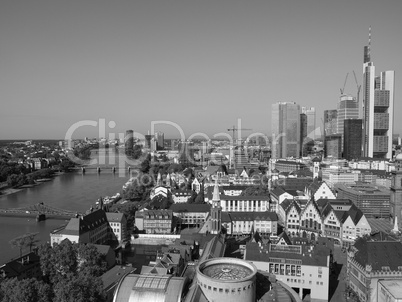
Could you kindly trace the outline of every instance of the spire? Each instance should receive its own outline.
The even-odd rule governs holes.
[[[371,56],[370,52],[371,54],[371,26],[369,26],[369,32],[368,47],[368,55],[369,57]]]
[[[219,187],[218,184],[218,178],[216,178],[214,188],[213,194],[212,201],[220,201]]]

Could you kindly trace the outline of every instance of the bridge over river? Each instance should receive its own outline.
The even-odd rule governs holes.
[[[20,217],[36,217],[37,221],[43,220],[47,218],[60,219],[67,219],[75,217],[83,214],[77,212],[60,209],[46,205],[42,203],[35,204],[19,208],[0,209],[0,216],[6,216],[13,217],[11,216]]]

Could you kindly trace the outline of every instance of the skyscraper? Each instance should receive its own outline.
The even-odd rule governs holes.
[[[163,150],[164,148],[164,134],[165,133],[157,131],[159,132],[155,132],[154,138],[155,138],[156,145],[156,149],[159,150]]]
[[[300,116],[300,148],[301,156],[305,155],[303,151],[304,144],[307,137],[307,115],[303,113],[301,113]]]
[[[324,113],[324,134],[325,136],[335,134],[337,133],[337,113],[338,113],[337,109],[334,109],[330,110],[325,110]]]
[[[279,102],[272,105],[272,121],[271,119],[272,127],[272,158],[300,157],[300,106],[293,102]]]
[[[302,107],[302,114],[305,114],[307,117],[307,137],[311,139],[311,140],[315,140],[316,121],[316,112],[314,107],[308,108],[306,107]]]
[[[379,76],[375,77],[375,67],[371,59],[371,27],[369,33],[369,45],[364,47],[363,80],[363,152],[363,156],[368,157],[392,159],[392,143],[393,121],[394,95],[394,71],[389,71],[381,72]]]
[[[342,135],[343,137],[344,133],[344,121],[347,119],[358,119],[359,117],[359,112],[357,100],[353,96],[347,95],[341,95],[340,99],[338,103],[337,114],[337,133]]]
[[[344,133],[343,154],[343,158],[350,160],[357,159],[361,157],[362,151],[361,153],[362,147],[362,119],[344,119]]]

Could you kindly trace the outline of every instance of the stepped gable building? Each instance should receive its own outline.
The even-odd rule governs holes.
[[[302,210],[298,202],[294,200],[286,199],[281,204],[278,212],[279,220],[283,225],[288,233],[292,236],[300,236],[300,230],[301,214]]]
[[[304,190],[305,194],[306,195],[311,199],[317,200],[322,199],[336,199],[336,195],[335,194],[325,181],[320,181],[316,179],[314,179],[314,180],[310,185],[306,186]]]
[[[109,235],[109,223],[107,219],[106,213],[102,209],[98,209],[86,215],[75,218],[71,218],[66,226],[55,230],[50,234],[51,240],[51,246],[55,243],[59,243],[65,239],[69,239],[71,242],[80,243],[86,243],[103,244],[107,242]]]
[[[378,291],[381,289],[380,282],[385,281],[395,281],[400,282],[402,279],[402,243],[397,241],[368,241],[360,237],[349,251],[347,257],[347,282],[350,287],[358,296],[363,301],[386,301],[377,298],[385,292]]]

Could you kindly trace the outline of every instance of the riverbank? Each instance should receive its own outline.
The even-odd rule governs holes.
[[[62,175],[66,172],[55,172],[52,177],[53,178],[45,178],[36,180],[34,184],[28,184],[21,186],[17,188],[10,188],[5,184],[0,185],[0,198],[19,192],[25,189],[35,187],[40,185],[46,182],[53,180],[56,176]]]

